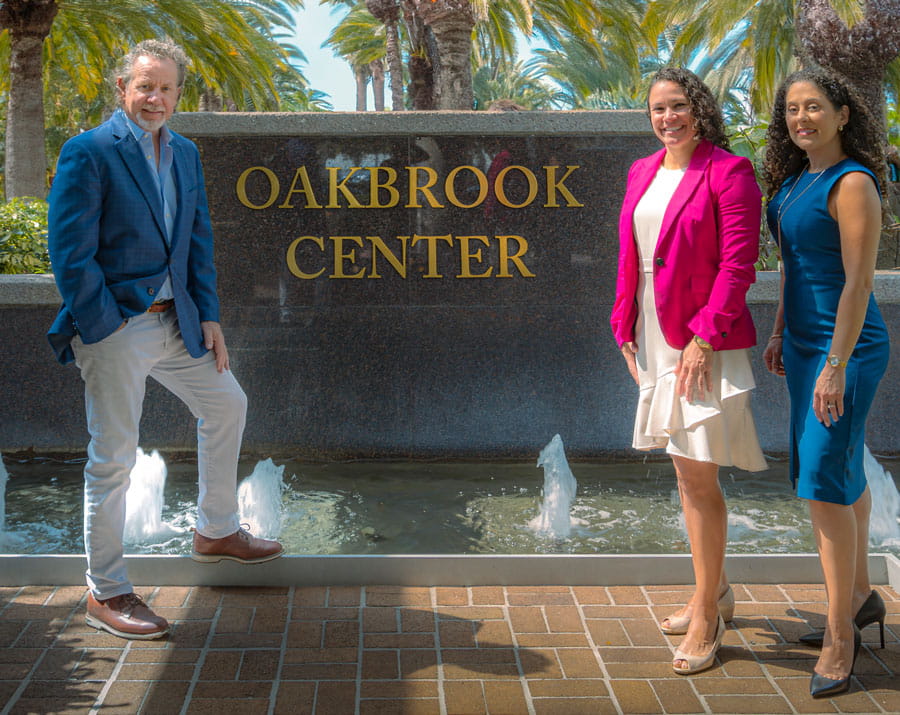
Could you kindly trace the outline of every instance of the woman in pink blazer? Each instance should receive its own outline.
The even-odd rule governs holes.
[[[729,152],[721,112],[710,90],[690,71],[672,67],[660,70],[652,80],[647,105],[653,130],[664,149],[635,163],[630,170],[620,218],[620,249],[616,297],[611,319],[614,336],[640,392],[632,446],[640,450],[665,449],[673,460],[691,547],[696,589],[687,605],[661,622],[664,634],[686,634],[674,654],[673,669],[685,675],[711,667],[734,608],[734,596],[724,572],[727,514],[718,479],[718,466],[734,466],[751,472],[766,469],[749,406],[750,390],[755,387],[748,353],[757,335],[744,297],[755,276],[762,199],[750,162]]]

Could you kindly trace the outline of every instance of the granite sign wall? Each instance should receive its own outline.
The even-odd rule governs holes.
[[[252,399],[248,439],[345,454],[478,456],[528,453],[560,431],[570,444],[612,447],[609,432],[617,432],[603,415],[610,382],[600,364],[609,361],[607,319],[614,289],[617,213],[628,165],[654,147],[655,140],[642,131],[609,136],[597,125],[601,117],[570,115],[578,132],[543,134],[540,115],[431,115],[414,131],[396,121],[349,132],[231,137],[221,116],[221,129],[198,115],[182,119],[184,131],[198,143],[203,157],[217,239],[220,288],[232,344],[237,344],[234,368]],[[277,417],[263,427],[253,414]],[[490,122],[473,132],[472,119]]]
[[[245,451],[311,457],[532,458],[558,432],[571,456],[628,455],[636,394],[607,325],[615,288],[618,212],[629,164],[658,147],[642,111],[533,113],[183,114],[172,117],[172,127],[196,141],[201,151],[214,230],[223,322],[233,369],[250,398]],[[0,411],[0,449],[84,449],[86,442],[81,382],[74,367],[58,367],[43,338],[59,299],[45,296],[28,304],[0,305],[6,327],[0,357],[0,394],[8,395],[6,412]],[[142,446],[191,449],[195,440],[192,419],[180,403],[151,383],[142,424]],[[786,450],[786,397],[782,381],[766,374],[756,352],[754,366],[760,388],[753,403],[766,451]],[[892,362],[870,422],[871,445],[884,451],[897,450],[888,420],[899,380]],[[760,334],[767,334],[774,310],[774,280],[763,297],[755,285],[753,311]],[[893,332],[898,305],[882,306]]]

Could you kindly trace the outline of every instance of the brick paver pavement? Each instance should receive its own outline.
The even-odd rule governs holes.
[[[411,714],[522,713],[574,715],[581,713],[900,713],[900,595],[889,587],[878,587],[888,605],[887,648],[878,648],[876,625],[866,628],[851,692],[830,700],[812,701],[807,686],[817,651],[794,643],[796,636],[822,623],[824,592],[820,585],[736,585],[737,616],[729,627],[715,667],[697,676],[680,677],[671,670],[672,650],[681,637],[664,637],[655,624],[690,594],[687,587],[356,587],[260,588],[172,587],[137,589],[156,610],[174,624],[167,640],[128,642],[90,628],[84,623],[84,588],[0,587],[0,713],[172,713]]]

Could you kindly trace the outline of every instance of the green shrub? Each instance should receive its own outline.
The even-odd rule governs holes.
[[[5,204],[0,204],[0,273],[7,274],[46,273],[51,271],[47,243],[47,201],[30,198],[16,198]]]

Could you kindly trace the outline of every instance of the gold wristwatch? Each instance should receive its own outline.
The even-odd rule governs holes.
[[[712,350],[713,346],[709,343],[700,337],[694,334],[693,340],[700,348],[708,350]]]
[[[839,358],[836,354],[832,354],[827,357],[827,361],[829,365],[835,368],[847,368],[848,362]]]

